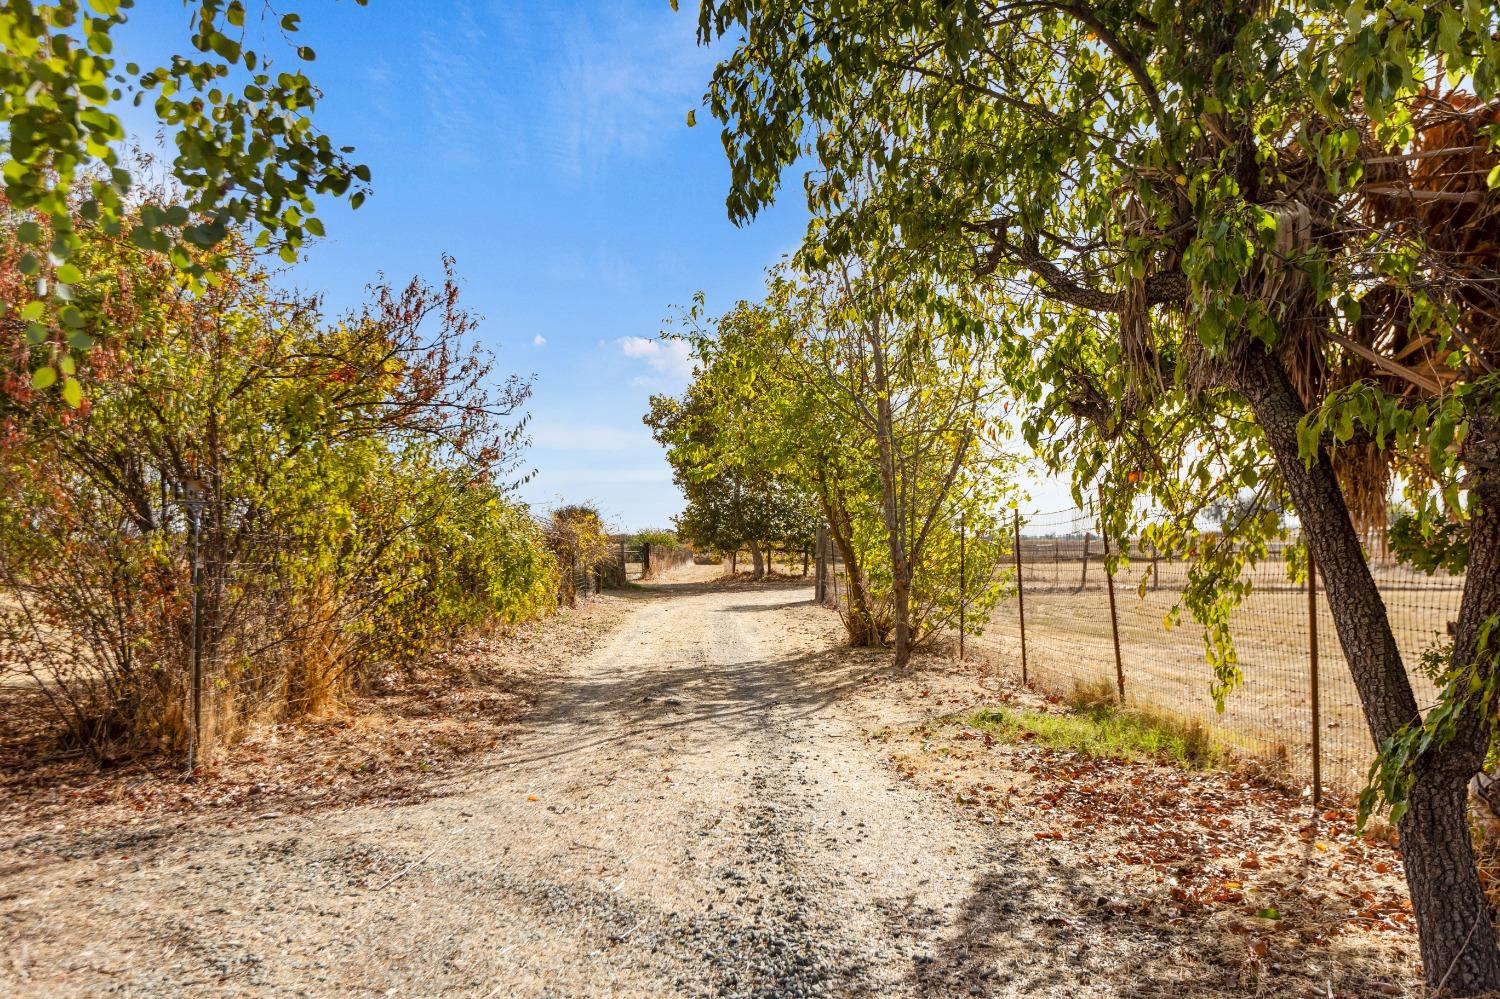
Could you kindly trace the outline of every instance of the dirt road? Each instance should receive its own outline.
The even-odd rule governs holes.
[[[839,649],[836,617],[811,605],[808,588],[723,586],[681,581],[630,593],[611,636],[546,683],[522,732],[422,803],[196,820],[175,826],[46,832],[45,845],[0,858],[0,994],[30,996],[138,995],[811,996],[1069,996],[1243,995],[1264,991],[1225,965],[1206,969],[1199,956],[1236,938],[1211,923],[1117,915],[1153,907],[1091,861],[1087,844],[1041,843],[1025,825],[981,825],[947,798],[900,777],[865,732],[934,711],[921,677],[873,684],[888,658]]]
[[[79,838],[75,848],[7,867],[0,893],[5,958],[0,963],[0,992],[23,995],[170,994],[593,995],[702,994],[786,996],[910,992],[982,864],[976,833],[888,774],[833,703],[840,690],[858,681],[859,667],[819,658],[832,644],[827,615],[806,611],[807,589],[719,589],[686,582],[636,594],[626,622],[596,653],[554,681],[527,733],[481,764],[454,793],[415,806],[260,818],[247,827]]]

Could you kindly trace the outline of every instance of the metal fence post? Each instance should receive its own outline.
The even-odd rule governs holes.
[[[1021,546],[1019,528],[1019,510],[1013,510],[1014,543],[1014,556],[1017,578],[1018,615],[1020,630],[1021,661],[1023,686],[1028,685],[1028,668],[1025,627],[1024,598],[1024,582],[1022,572]]]
[[[1309,547],[1308,552],[1308,578],[1307,582],[1310,641],[1309,645],[1311,720],[1312,776],[1312,802],[1315,810],[1319,806],[1321,797],[1321,735],[1317,592],[1317,568],[1315,559]]]
[[[966,517],[961,511],[959,528],[960,558],[959,643],[959,660],[963,660],[965,656],[966,600],[967,590],[966,557]]]
[[[1102,484],[1099,493],[1099,522],[1107,586],[1111,626],[1117,677],[1117,685],[1119,700],[1123,704],[1125,700],[1125,681],[1123,671],[1114,586],[1113,581],[1113,572],[1110,566],[1108,537],[1105,525],[1104,496]]]
[[[191,536],[190,584],[192,597],[191,618],[191,656],[190,699],[191,721],[186,763],[187,774],[191,776],[196,772],[201,741],[202,713],[202,635],[201,617],[202,563],[200,544],[202,514],[206,503],[202,484],[197,480],[191,480],[182,486],[183,503],[189,515]]]
[[[1087,572],[1090,550],[1091,533],[1085,528],[1084,535],[1083,544],[1082,567],[1080,581],[1079,592],[1086,590],[1087,580]]]

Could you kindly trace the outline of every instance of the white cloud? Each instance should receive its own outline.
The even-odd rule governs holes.
[[[542,334],[536,334],[533,339],[532,342],[534,346],[540,348],[545,346],[548,341]]]
[[[626,336],[617,341],[623,354],[627,357],[644,361],[657,371],[667,375],[685,379],[692,376],[693,362],[690,346],[683,340],[658,340],[637,336]]]

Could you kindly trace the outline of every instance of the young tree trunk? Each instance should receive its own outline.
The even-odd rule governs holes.
[[[834,504],[826,488],[826,483],[820,481],[820,499],[829,525],[828,533],[846,569],[847,612],[844,619],[850,645],[860,647],[878,644],[879,639],[863,582],[857,555],[854,549],[847,512]],[[827,571],[833,572],[831,564]]]
[[[872,329],[869,335],[876,402],[875,436],[879,452],[882,489],[882,509],[891,560],[894,628],[894,659],[897,666],[907,665],[910,655],[910,587],[911,575],[906,546],[904,510],[901,505],[890,389],[885,368],[884,346],[878,333]]]
[[[819,482],[819,499],[829,526],[828,533],[838,551],[847,571],[848,608],[845,623],[850,645],[858,647],[874,646],[880,643],[881,637],[874,618],[858,557],[853,545],[851,521],[846,508],[833,494],[833,487],[820,471]]]
[[[910,574],[903,560],[900,566],[893,574],[892,594],[893,598],[894,634],[894,663],[898,666],[905,666],[909,662],[911,641],[910,626]]]
[[[1336,629],[1358,691],[1371,736],[1377,746],[1405,725],[1420,720],[1420,712],[1395,641],[1385,606],[1371,574],[1326,450],[1321,448],[1310,466],[1298,454],[1298,423],[1306,413],[1278,359],[1252,347],[1240,370],[1240,387],[1266,436],[1322,575]],[[1500,988],[1500,946],[1490,925],[1467,822],[1467,782],[1483,761],[1482,727],[1472,718],[1448,744],[1430,751],[1415,767],[1408,810],[1399,823],[1401,846],[1427,981],[1434,986],[1446,977],[1446,990],[1457,996]],[[1455,665],[1471,662],[1481,621],[1500,608],[1500,502],[1487,508],[1481,497],[1471,536],[1471,558],[1455,646]]]

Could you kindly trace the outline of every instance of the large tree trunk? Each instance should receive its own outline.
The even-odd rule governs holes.
[[[1400,842],[1414,915],[1417,919],[1424,976],[1431,987],[1445,980],[1444,995],[1465,996],[1487,993],[1500,987],[1500,953],[1477,872],[1468,819],[1468,782],[1418,764],[1418,777],[1410,793],[1409,806],[1399,825]]]
[[[1269,442],[1325,584],[1329,608],[1376,747],[1409,723],[1420,721],[1420,712],[1391,629],[1385,606],[1372,576],[1325,447],[1307,464],[1298,451],[1298,424],[1306,413],[1279,361],[1258,348],[1251,348],[1239,369],[1239,385]],[[1466,783],[1483,761],[1483,733],[1477,717],[1470,717],[1447,745],[1433,749],[1416,764],[1408,809],[1399,824],[1402,851],[1427,981],[1434,986],[1445,978],[1449,994],[1464,995],[1500,988],[1500,946],[1490,925],[1467,822]],[[1480,622],[1500,608],[1500,502],[1486,509],[1482,499],[1473,523],[1470,565],[1455,644],[1455,665],[1472,662]]]
[[[752,574],[754,579],[758,580],[764,578],[765,574],[765,566],[764,555],[759,543],[753,540],[748,542],[748,545],[752,559]]]

